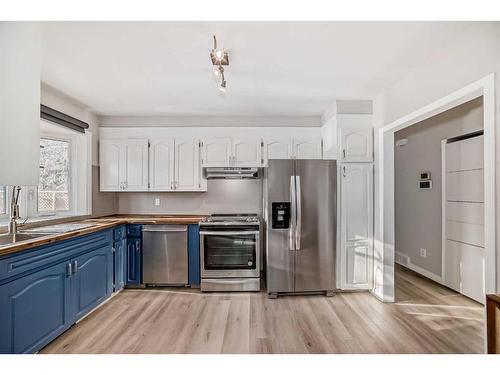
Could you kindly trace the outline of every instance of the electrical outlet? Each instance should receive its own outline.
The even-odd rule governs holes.
[[[426,258],[427,254],[426,255],[427,251],[425,248],[420,248],[420,257]]]
[[[155,198],[154,206],[155,205],[156,206],[160,206],[160,198]]]

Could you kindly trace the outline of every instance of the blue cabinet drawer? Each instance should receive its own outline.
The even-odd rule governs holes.
[[[114,229],[114,241],[118,241],[123,239],[126,235],[126,230],[125,226],[121,226]]]
[[[126,236],[129,237],[140,237],[141,235],[141,225],[127,225],[126,232]]]
[[[38,269],[76,256],[80,254],[104,247],[112,245],[113,234],[111,229],[102,231],[83,236],[57,242],[33,248],[22,252],[0,257],[0,284],[4,283],[15,277],[21,276],[26,273],[32,272]]]

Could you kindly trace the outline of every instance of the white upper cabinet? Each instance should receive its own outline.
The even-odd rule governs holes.
[[[339,148],[340,155],[339,157],[342,162],[373,162],[373,129],[371,126],[353,127],[348,126],[339,128],[339,139],[340,143]]]
[[[100,191],[148,191],[148,139],[129,139],[123,140],[113,139],[102,139],[100,143]]]
[[[148,139],[138,139],[136,140],[130,139],[124,141],[125,167],[125,177],[123,181],[125,185],[124,191],[148,191]]]
[[[101,139],[100,144],[99,158],[100,160],[100,191],[120,191],[122,187],[122,180],[123,174],[122,163],[123,159],[122,154],[122,140],[106,139]]]
[[[175,142],[173,138],[169,138],[165,139],[158,139],[150,142],[149,180],[150,184],[149,191],[169,191],[174,190],[174,159],[175,161],[174,152],[175,152],[174,148]]]
[[[174,189],[180,191],[206,191],[206,180],[202,178],[200,164],[200,140],[176,138],[175,143],[175,174]]]
[[[228,166],[231,164],[232,154],[232,138],[213,138],[204,140],[202,146],[202,165],[205,167],[215,167]]]
[[[321,140],[318,138],[294,138],[293,143],[293,154],[292,156],[296,159],[322,159],[322,153]]]
[[[263,151],[264,155],[263,155],[265,164],[270,159],[292,159],[292,139],[288,137],[270,137],[263,140]]]
[[[373,166],[367,163],[353,163],[340,165],[340,176],[341,180],[340,193],[340,231],[341,273],[342,277],[341,284],[341,289],[370,289],[372,285],[373,239]]]
[[[259,167],[264,165],[264,162],[262,154],[262,142],[260,139],[256,139],[235,138],[233,141],[233,149],[231,163],[232,166],[241,167]]]

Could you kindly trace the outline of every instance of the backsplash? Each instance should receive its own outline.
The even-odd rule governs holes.
[[[208,180],[208,192],[152,192],[118,193],[118,214],[201,214],[224,213],[262,213],[262,179],[256,179],[254,180]],[[155,206],[155,199],[160,198],[160,206]]]

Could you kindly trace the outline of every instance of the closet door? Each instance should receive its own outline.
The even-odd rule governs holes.
[[[371,164],[358,163],[340,165],[341,190],[340,194],[341,198],[340,238],[341,254],[341,289],[371,289],[372,285],[373,253],[373,167]]]
[[[125,191],[148,191],[148,139],[125,139],[123,143],[125,159]]]
[[[445,285],[479,302],[484,303],[485,250],[484,245],[484,155],[483,135],[449,143],[444,143],[443,148],[443,208],[443,279]]]
[[[170,191],[174,190],[174,138],[167,138],[165,139],[158,139],[150,142],[149,157],[149,180],[150,184],[149,191]]]

